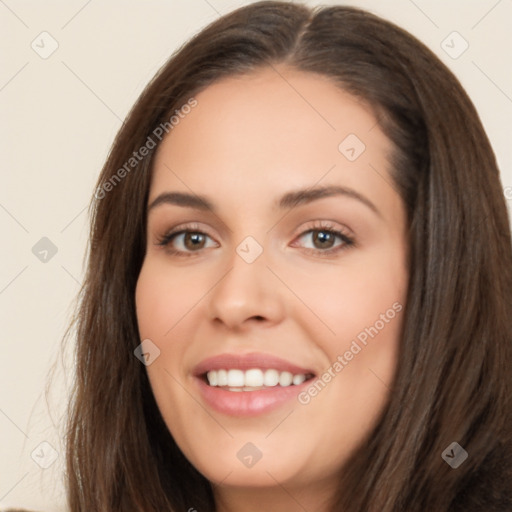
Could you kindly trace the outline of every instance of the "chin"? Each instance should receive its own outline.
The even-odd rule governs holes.
[[[310,483],[314,475],[313,468],[309,464],[313,458],[306,453],[297,451],[298,446],[304,447],[304,443],[292,437],[274,434],[274,439],[265,439],[265,435],[237,435],[233,432],[235,438],[228,438],[221,442],[210,436],[202,434],[201,439],[209,439],[210,443],[195,444],[191,450],[183,446],[182,450],[187,458],[202,475],[212,483],[220,483],[231,486],[260,488],[267,487],[275,487],[277,482],[282,485],[289,486]],[[325,462],[320,461],[321,468],[325,469]]]

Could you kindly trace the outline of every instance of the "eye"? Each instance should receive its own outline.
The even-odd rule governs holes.
[[[331,225],[326,223],[315,225],[310,229],[303,232],[298,238],[298,240],[310,240],[313,246],[304,248],[308,251],[322,255],[330,255],[339,251],[346,249],[355,245],[354,239],[342,230],[338,229]],[[335,245],[337,238],[340,242],[336,245]]]
[[[212,240],[208,234],[202,231],[196,226],[183,226],[166,234],[157,240],[157,245],[164,246],[172,254],[180,256],[191,256],[203,249],[216,246],[215,242],[209,246],[206,245],[208,239]]]

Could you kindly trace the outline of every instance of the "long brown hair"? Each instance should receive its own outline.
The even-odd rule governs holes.
[[[76,315],[76,373],[66,427],[68,501],[71,511],[184,511],[192,507],[200,511],[215,511],[212,486],[184,457],[166,427],[153,396],[144,366],[133,354],[140,341],[137,325],[134,292],[146,249],[146,209],[153,157],[158,144],[128,172],[118,172],[152,134],[192,97],[207,86],[225,77],[284,63],[296,69],[328,77],[341,88],[372,105],[382,130],[394,144],[392,178],[407,208],[410,231],[410,276],[398,365],[388,403],[376,426],[340,472],[339,494],[333,502],[332,511],[359,512],[510,510],[511,502],[512,433],[512,247],[510,227],[496,160],[475,108],[455,76],[428,48],[401,28],[363,10],[341,6],[310,9],[303,5],[281,2],[258,2],[234,11],[209,25],[171,57],[145,89],[119,131],[98,181],[96,193],[91,202],[91,230],[87,270]],[[455,470],[440,455],[454,440],[468,453],[468,458]]]

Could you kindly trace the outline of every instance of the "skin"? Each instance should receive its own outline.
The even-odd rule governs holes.
[[[327,502],[339,484],[341,466],[371,431],[385,406],[396,367],[403,312],[395,315],[355,356],[337,373],[332,364],[349,349],[354,339],[397,302],[405,308],[407,281],[407,225],[404,204],[392,184],[388,159],[393,146],[378,126],[371,109],[323,77],[282,67],[220,81],[196,95],[197,105],[163,140],[156,155],[148,205],[163,192],[180,191],[206,196],[215,204],[216,213],[164,203],[149,210],[147,252],[136,287],[137,316],[141,340],[149,338],[160,350],[160,356],[146,367],[155,398],[170,432],[190,462],[214,484],[217,511],[287,510],[327,510]],[[205,358],[226,352],[246,353],[255,351],[274,355],[315,371],[318,377],[331,367],[332,380],[305,405],[294,399],[274,411],[250,418],[235,417],[214,411],[203,402],[191,369]],[[356,191],[374,205],[378,213],[356,198],[345,195],[326,197],[281,211],[273,203],[288,191],[322,185],[339,185]],[[179,235],[166,247],[157,244],[166,233],[187,223],[194,223],[190,231],[207,233],[198,243]],[[337,148],[348,134],[356,134],[367,148],[352,162]],[[248,235],[254,238],[264,251],[253,263],[246,263],[235,250]],[[236,454],[247,442],[255,444],[263,456],[251,469],[243,466]],[[341,238],[315,239],[326,225],[353,237],[354,246],[346,246]],[[173,248],[193,256],[181,257],[169,251]],[[341,248],[337,253],[322,255],[328,248]]]

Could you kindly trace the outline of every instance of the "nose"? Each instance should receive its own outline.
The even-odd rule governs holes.
[[[209,300],[208,312],[212,321],[233,330],[243,330],[255,323],[274,325],[282,320],[284,312],[283,294],[282,285],[276,277],[274,272],[268,268],[265,250],[255,261],[248,264],[235,250],[229,264],[228,270],[208,295]]]

